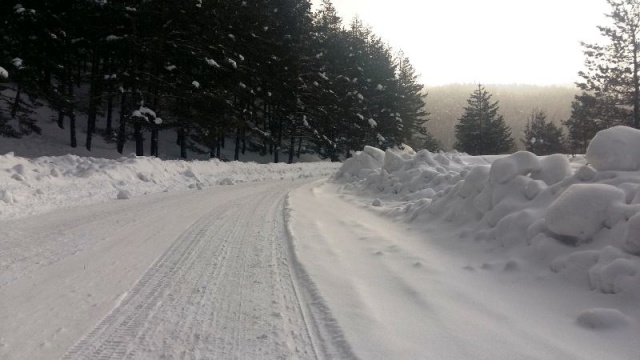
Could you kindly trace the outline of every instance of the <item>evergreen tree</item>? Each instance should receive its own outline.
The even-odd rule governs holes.
[[[593,44],[583,43],[586,70],[579,73],[583,80],[577,84],[579,88],[600,103],[597,107],[599,112],[598,117],[606,117],[610,119],[608,126],[619,124],[628,124],[640,129],[640,5],[637,0],[606,0],[612,10],[606,15],[613,23],[609,26],[598,26],[600,33],[608,42],[604,44]],[[581,98],[577,98],[576,110],[580,112],[579,106],[584,103]]]
[[[502,116],[498,114],[499,107],[497,101],[491,103],[491,95],[482,85],[478,85],[478,88],[472,93],[467,101],[468,105],[455,128],[457,142],[454,148],[472,155],[495,154],[500,154],[512,151],[514,147],[514,142],[511,136],[511,130],[506,124]]]
[[[568,130],[568,144],[569,150],[573,153],[585,153],[591,139],[595,136],[598,131],[611,127],[619,123],[619,119],[623,116],[622,113],[626,111],[612,104],[610,98],[597,97],[588,93],[584,92],[577,96],[572,104],[572,109],[570,118],[562,123]]]
[[[564,136],[561,128],[557,126],[553,123],[546,120],[546,114],[540,110],[534,110],[531,115],[528,121],[524,131],[525,138],[521,140],[524,143],[526,150],[538,155],[547,155],[555,153],[560,153],[564,152]]]
[[[414,149],[426,149],[432,151],[438,150],[440,146],[433,136],[429,133],[426,127],[429,113],[426,110],[425,95],[422,93],[423,85],[418,83],[415,70],[407,57],[401,51],[396,56],[398,86],[397,113],[402,121],[403,141]]]

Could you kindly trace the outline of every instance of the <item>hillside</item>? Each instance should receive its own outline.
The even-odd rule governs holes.
[[[547,115],[549,120],[559,124],[561,120],[566,120],[570,115],[571,103],[577,91],[574,87],[568,86],[504,85],[486,85],[486,89],[493,95],[493,99],[499,101],[500,112],[504,117],[507,124],[511,126],[513,136],[518,147],[522,148],[523,129],[533,109],[543,110]],[[434,137],[439,140],[446,150],[451,150],[455,142],[455,135],[454,131],[457,120],[463,113],[467,98],[478,84],[453,84],[434,87],[426,87],[427,96],[426,101],[430,120],[427,127]]]

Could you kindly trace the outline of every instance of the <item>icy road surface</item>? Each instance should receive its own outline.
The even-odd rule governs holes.
[[[54,213],[1,223],[0,262],[0,359],[117,359],[124,358],[147,359],[171,358],[306,359],[348,356],[322,337],[321,324],[330,321],[330,315],[323,310],[321,319],[313,319],[312,299],[304,298],[306,291],[297,277],[290,240],[284,226],[284,202],[287,192],[303,183],[297,180],[209,188],[205,190],[154,195],[129,200],[63,210]]]

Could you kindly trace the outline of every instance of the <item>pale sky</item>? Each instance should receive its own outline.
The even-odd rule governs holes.
[[[597,25],[603,25],[607,21],[603,14],[609,10],[605,0],[333,0],[334,5],[346,25],[356,14],[396,50],[402,49],[409,58],[419,74],[423,83],[428,86],[457,83],[511,84],[515,83],[548,85],[553,84],[571,84],[577,80],[577,72],[582,69],[584,56],[579,41],[592,42],[598,40]],[[319,4],[321,0],[313,0],[314,4]]]

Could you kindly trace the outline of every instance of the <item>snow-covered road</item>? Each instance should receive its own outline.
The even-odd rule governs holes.
[[[283,208],[286,194],[305,181],[273,181],[263,183],[213,187],[205,190],[158,194],[129,200],[82,207],[2,223],[3,236],[0,242],[0,359],[47,359],[63,357],[70,359],[138,358],[143,359],[174,358],[222,358],[255,359],[298,358],[309,359],[340,355],[340,349],[323,340],[322,321],[314,320],[305,295],[304,282],[298,281],[289,238],[285,229]]]
[[[410,359],[426,358],[443,359],[636,359],[638,351],[637,303],[623,296],[585,291],[581,285],[570,283],[550,269],[484,246],[452,235],[455,225],[443,223],[424,224],[404,221],[387,215],[388,208],[375,206],[364,197],[354,197],[337,183],[290,178],[227,186],[218,185],[142,196],[91,205],[71,206],[44,214],[0,221],[0,359]]]

